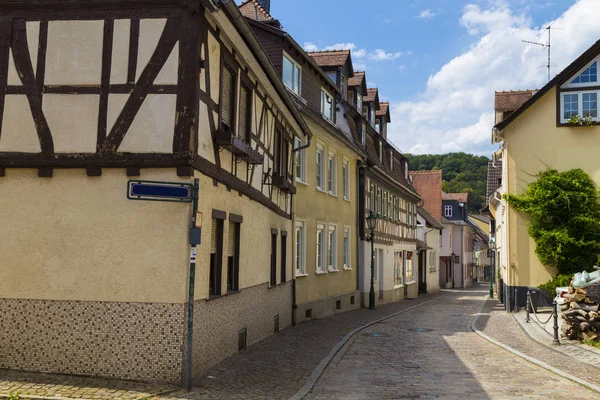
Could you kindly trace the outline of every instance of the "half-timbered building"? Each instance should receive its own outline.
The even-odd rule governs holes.
[[[36,1],[0,0],[0,322],[0,368],[176,382],[184,376],[197,376],[222,359],[291,324],[294,168],[294,142],[310,143],[309,129],[235,3],[229,0],[42,0]],[[194,203],[137,201],[126,194],[132,181],[158,181],[186,185],[198,180],[198,206],[195,214]],[[197,230],[190,231],[191,220],[202,232],[196,252],[189,250]]]
[[[359,209],[360,259],[361,271],[359,280],[363,303],[367,305],[370,290],[371,270],[370,265],[374,264],[374,281],[376,302],[389,302],[398,301],[408,297],[414,298],[418,295],[417,258],[417,206],[422,200],[408,180],[408,161],[387,139],[387,124],[390,120],[386,104],[382,106],[379,102],[378,89],[368,88],[367,95],[362,98],[362,119],[355,125],[363,127],[367,158],[366,163],[358,170],[359,188]],[[378,217],[373,239],[371,238],[365,222],[371,211]],[[358,93],[366,80],[364,73],[359,79],[351,81],[351,89]],[[372,253],[370,240],[374,241],[374,249]]]

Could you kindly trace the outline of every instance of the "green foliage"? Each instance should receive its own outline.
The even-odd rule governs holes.
[[[519,196],[507,194],[503,196],[515,209],[530,216],[529,234],[536,243],[536,253],[543,264],[556,268],[560,274],[571,274],[584,270],[591,270],[600,253],[600,206],[598,202],[598,192],[591,177],[581,169],[575,169],[563,172],[549,169],[539,174],[538,180],[528,185],[525,193]]]
[[[545,292],[553,299],[556,295],[556,288],[561,287],[566,287],[570,286],[571,281],[572,277],[572,274],[559,274],[547,282],[543,284],[539,285],[539,289],[543,290]]]
[[[20,392],[12,392],[8,394],[8,400],[19,400],[21,399]]]
[[[442,170],[443,185],[442,188],[445,192],[457,193],[462,192],[469,192],[469,200],[468,204],[469,208],[472,212],[479,212],[485,204],[485,199],[487,179],[487,166],[489,159],[483,156],[477,156],[461,152],[436,155],[427,154],[419,155],[405,154],[409,162],[409,166],[410,170]]]

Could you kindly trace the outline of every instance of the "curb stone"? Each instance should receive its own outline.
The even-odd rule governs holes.
[[[360,327],[355,329],[344,336],[321,361],[314,369],[311,375],[305,384],[292,396],[287,400],[302,400],[313,388],[329,364],[337,354],[348,342],[351,338],[359,332],[371,326],[412,310],[419,307],[449,296],[451,294],[449,293],[427,301],[378,319],[370,322]]]
[[[595,385],[556,368],[548,364],[527,355],[511,347],[499,342],[496,340],[485,334],[476,327],[476,323],[487,300],[487,296],[485,296],[470,324],[470,329],[481,337],[492,343],[524,359],[529,362],[552,372],[562,377],[581,385],[594,392],[600,393],[600,386]]]

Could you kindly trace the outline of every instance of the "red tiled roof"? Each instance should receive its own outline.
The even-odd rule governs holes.
[[[273,20],[273,18],[262,6],[258,1],[254,0],[247,0],[238,6],[238,7],[242,15],[249,18],[259,21],[266,21]]]
[[[442,217],[442,170],[428,170],[426,171],[410,171],[409,174],[412,180],[412,185],[423,199],[423,208],[438,221],[441,221]]]
[[[528,100],[534,95],[537,90],[523,90],[519,91],[509,91],[495,92],[495,102],[494,107],[495,111],[499,111],[503,112],[510,111],[514,111],[518,109]]]
[[[367,91],[367,95],[363,97],[363,102],[374,102],[378,94],[378,89],[376,88],[368,88]]]
[[[468,193],[448,193],[442,192],[442,199],[445,200],[455,200],[463,203],[467,203],[468,201]]]
[[[389,109],[389,102],[380,102],[380,109],[376,112],[376,116],[383,116],[387,114]]]
[[[360,86],[364,80],[365,76],[365,72],[364,71],[360,71],[358,72],[354,72],[354,76],[348,79],[348,85],[349,87]]]
[[[316,63],[320,67],[326,67],[343,66],[346,62],[350,54],[350,50],[332,50],[330,51],[307,52],[308,55],[311,56]]]

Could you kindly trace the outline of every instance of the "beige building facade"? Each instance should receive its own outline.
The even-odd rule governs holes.
[[[292,324],[294,139],[310,142],[310,131],[245,22],[233,2],[194,2],[192,8],[178,1],[81,2],[76,10],[59,1],[50,0],[34,5],[0,1],[0,116],[0,188],[2,229],[0,233],[0,327],[0,368],[149,380],[179,383],[189,374],[195,378],[226,357]],[[129,193],[131,183],[166,182],[191,187],[197,178],[199,205],[187,202],[139,201]],[[190,247],[192,217],[203,233],[194,253]],[[190,264],[196,269],[190,283]],[[187,302],[193,288],[193,303]],[[193,347],[186,346],[190,334]]]
[[[493,141],[501,146],[494,158],[502,167],[501,185],[490,197],[490,212],[494,216],[496,234],[503,236],[496,238],[498,250],[496,264],[499,269],[502,292],[508,311],[525,305],[527,288],[540,285],[553,277],[557,271],[541,264],[535,253],[535,244],[528,234],[528,218],[513,209],[500,197],[502,193],[523,194],[529,182],[534,182],[536,174],[548,168],[564,171],[580,167],[590,175],[596,184],[600,184],[600,168],[596,156],[600,143],[598,136],[600,131],[597,106],[598,86],[597,68],[600,54],[600,41],[596,43],[574,61],[539,91],[529,91],[529,95],[516,104],[513,112],[496,112],[496,125],[493,131]],[[496,109],[503,97],[509,99],[522,92],[496,92]],[[570,123],[570,118],[577,117],[590,117],[590,123]]]

